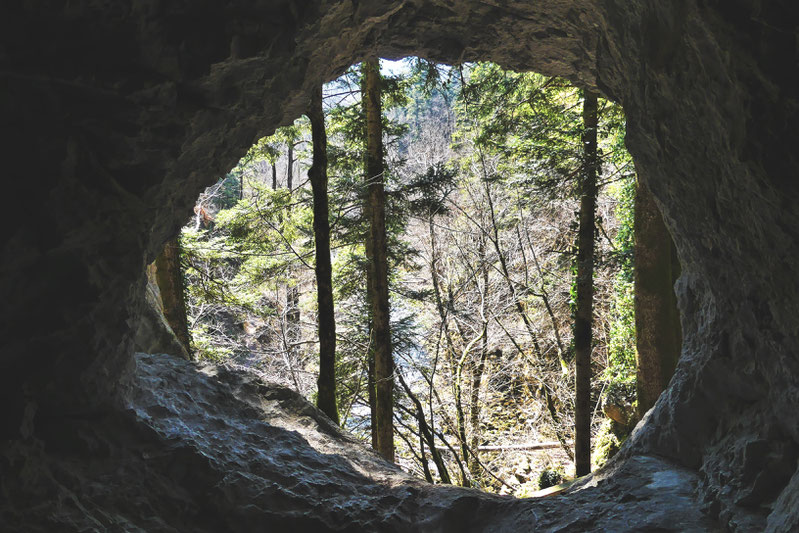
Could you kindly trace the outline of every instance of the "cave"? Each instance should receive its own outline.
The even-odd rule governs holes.
[[[33,2],[5,2],[0,9],[0,95],[6,219],[2,240],[0,368],[0,529],[16,531],[254,531],[521,531],[795,531],[799,526],[799,265],[799,161],[796,148],[799,114],[799,4],[785,0],[674,1],[610,0],[519,2],[428,0],[125,2]],[[134,355],[133,334],[145,310],[145,267],[186,218],[199,191],[236,162],[255,140],[303,113],[311,88],[370,54],[390,58],[416,55],[448,63],[488,59],[505,67],[565,77],[622,104],[628,117],[627,145],[661,209],[678,248],[683,273],[677,285],[684,338],[682,358],[671,384],[611,464],[561,497],[519,500],[417,482],[361,447],[295,394],[240,375],[167,357]]]

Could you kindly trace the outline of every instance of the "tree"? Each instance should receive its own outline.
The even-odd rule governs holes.
[[[366,198],[365,211],[369,224],[369,229],[366,243],[368,299],[370,305],[372,325],[375,393],[375,417],[371,422],[376,425],[376,449],[387,460],[394,462],[393,411],[393,365],[388,286],[388,264],[386,228],[383,145],[382,139],[381,78],[378,59],[374,58],[363,62],[363,80],[362,99],[366,120]]]
[[[181,251],[179,237],[174,237],[166,243],[161,253],[156,260],[156,277],[163,304],[164,314],[168,323],[180,342],[185,347],[187,355],[191,356],[191,338],[189,332],[186,311],[184,279],[180,263]]]
[[[308,114],[312,130],[313,161],[308,173],[312,189],[313,203],[313,224],[315,248],[315,269],[317,290],[319,353],[319,366],[317,406],[333,420],[339,424],[339,414],[337,409],[335,364],[336,358],[336,335],[330,250],[330,232],[327,187],[327,143],[322,98],[322,86],[320,85],[313,90]]]
[[[583,111],[584,132],[583,137],[584,163],[580,181],[580,202],[577,255],[576,263],[577,271],[576,288],[577,292],[574,329],[575,363],[576,367],[575,388],[575,470],[577,476],[583,476],[591,472],[591,363],[593,308],[593,278],[594,242],[598,160],[597,155],[598,100],[596,94],[586,91],[584,96]]]
[[[676,367],[681,347],[681,331],[673,284],[681,271],[674,244],[653,197],[645,183],[639,178],[636,184],[635,197],[634,241],[635,313],[638,416],[642,417],[654,404],[667,385]]]
[[[583,127],[581,115],[577,110],[581,102],[578,90],[563,80],[532,74],[511,73],[491,64],[479,64],[472,69],[469,82],[464,89],[466,113],[474,124],[465,131],[473,138],[474,149],[463,143],[467,153],[475,153],[478,172],[482,177],[485,200],[486,224],[480,223],[494,250],[496,272],[506,286],[503,292],[513,315],[519,318],[527,335],[519,335],[517,326],[507,320],[511,313],[501,312],[503,319],[495,321],[511,343],[510,352],[524,355],[531,368],[524,369],[538,382],[536,394],[541,396],[552,423],[552,431],[568,455],[572,456],[569,439],[571,410],[574,394],[567,357],[568,333],[562,330],[569,321],[563,287],[556,286],[559,280],[568,279],[563,258],[572,257],[570,220],[555,215],[571,203],[584,161],[580,140]],[[559,229],[553,232],[541,227],[541,223]],[[476,223],[482,218],[472,215]]]
[[[368,427],[373,430],[372,443],[377,448],[378,417],[374,373],[374,328],[369,291],[369,260],[366,249],[371,225],[369,214],[369,180],[365,179],[365,169],[367,141],[366,115],[363,98],[365,87],[363,65],[357,65],[330,85],[325,92],[325,101],[330,102],[327,125],[329,164],[331,223],[331,238],[334,251],[333,278],[336,302],[338,379],[339,403],[343,417],[347,415],[350,427]],[[388,283],[401,285],[404,269],[410,256],[402,237],[405,231],[404,187],[400,175],[392,171],[403,165],[401,160],[390,160],[385,157],[379,179],[383,181]],[[395,145],[404,128],[388,116],[388,110],[403,103],[403,81],[395,78],[381,78],[380,87],[383,154],[387,154]],[[397,358],[397,346],[403,346],[407,328],[400,322],[390,325],[392,359]],[[369,406],[369,416],[359,406]]]
[[[205,201],[214,217],[212,227],[184,229],[181,241],[185,247],[192,331],[198,355],[220,362],[232,358],[239,364],[257,367],[273,379],[306,394],[316,390],[315,378],[304,372],[311,358],[317,359],[318,353],[312,355],[300,329],[289,319],[285,296],[289,286],[304,286],[313,280],[312,215],[309,192],[300,186],[292,195],[285,186],[273,188],[271,169],[285,162],[285,144],[309,137],[310,131],[304,119],[295,125],[280,129],[272,136],[259,140],[230,173],[229,177],[206,191],[205,196],[212,195]],[[244,198],[228,194],[226,183],[238,184],[238,176],[247,177]]]
[[[293,345],[299,341],[300,319],[300,310],[299,301],[300,297],[298,284],[294,283],[289,283],[286,287],[286,311],[287,329],[289,342]],[[287,152],[286,185],[290,197],[294,191],[294,185],[295,147],[301,142],[299,132],[296,128],[283,128],[286,132]]]

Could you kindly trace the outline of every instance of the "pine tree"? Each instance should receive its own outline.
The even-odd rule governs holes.
[[[393,407],[393,366],[388,283],[388,263],[386,229],[386,202],[384,184],[385,165],[383,157],[381,95],[381,77],[379,67],[379,59],[364,60],[362,97],[366,121],[366,200],[365,211],[370,225],[366,243],[366,252],[368,268],[368,277],[367,281],[372,323],[372,349],[374,361],[375,401],[375,419],[371,422],[376,425],[376,449],[387,460],[394,462]]]
[[[586,91],[584,97],[583,110],[584,132],[583,137],[584,165],[580,183],[580,203],[578,237],[577,268],[577,297],[575,314],[574,337],[576,371],[575,386],[575,470],[577,476],[583,476],[591,472],[591,364],[593,309],[593,278],[594,242],[598,160],[597,155],[597,117],[598,107],[596,94]]]
[[[317,289],[319,352],[319,366],[317,406],[335,422],[339,424],[339,414],[337,409],[335,364],[336,358],[336,330],[333,295],[328,198],[327,159],[327,144],[324,115],[322,103],[322,85],[314,88],[308,113],[312,128],[313,162],[308,172],[313,194],[313,223],[315,247],[315,269]]]

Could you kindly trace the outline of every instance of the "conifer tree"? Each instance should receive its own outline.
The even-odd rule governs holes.
[[[336,397],[335,355],[336,351],[336,335],[330,250],[330,231],[327,186],[327,146],[324,116],[322,104],[322,85],[314,89],[307,115],[310,120],[312,131],[313,161],[308,173],[312,189],[313,203],[313,224],[315,248],[315,269],[317,289],[319,353],[319,366],[317,406],[338,424],[339,420]]]
[[[375,417],[372,422],[376,427],[376,449],[387,460],[394,462],[393,419],[393,365],[388,286],[388,263],[386,229],[386,202],[384,184],[384,174],[385,166],[383,157],[381,95],[381,78],[378,58],[364,60],[362,97],[366,121],[366,196],[365,211],[369,224],[369,229],[366,244],[366,252],[368,268],[367,284],[372,323],[372,351],[374,359],[375,403]]]
[[[580,201],[577,260],[577,297],[575,314],[574,337],[576,371],[575,386],[575,469],[577,477],[591,473],[591,363],[593,308],[593,271],[595,218],[597,187],[596,183],[598,162],[597,153],[597,94],[586,91],[584,96],[583,111],[584,130],[582,139],[584,162],[579,186]]]

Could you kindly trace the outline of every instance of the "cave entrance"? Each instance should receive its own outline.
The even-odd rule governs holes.
[[[562,79],[514,72],[490,63],[472,63],[454,67],[411,58],[381,63],[384,154],[395,394],[394,430],[398,464],[431,481],[449,480],[522,496],[573,475],[575,268],[584,136],[584,92]],[[314,156],[310,121],[306,116],[255,143],[238,165],[200,195],[179,242],[170,241],[158,261],[162,296],[173,294],[180,281],[164,289],[169,251],[179,246],[185,273],[188,317],[168,320],[177,334],[188,328],[192,342],[182,342],[197,358],[258,374],[263,379],[290,387],[312,401],[316,400],[319,363],[317,284],[314,269],[313,195],[309,175]],[[594,220],[591,428],[595,464],[605,462],[666,385],[679,355],[679,325],[672,285],[679,268],[672,242],[650,195],[639,187],[631,157],[624,147],[625,121],[621,107],[601,98],[596,112],[599,166]],[[338,410],[343,427],[368,441],[374,417],[370,357],[375,342],[366,293],[364,149],[363,72],[358,64],[323,88],[337,351],[336,374]],[[639,345],[648,338],[658,372],[637,367],[634,297],[636,280],[648,286],[649,307],[639,311]],[[646,330],[647,321],[663,321],[663,307],[670,311],[668,331]],[[635,239],[650,263],[635,263]],[[638,410],[636,396],[655,394]],[[175,307],[162,297],[161,308]]]
[[[4,404],[0,528],[50,530],[134,527],[157,529],[175,517],[174,529],[237,530],[286,516],[283,525],[313,517],[330,529],[362,526],[366,529],[480,528],[480,516],[489,516],[494,529],[549,528],[692,530],[677,518],[687,506],[736,530],[797,530],[798,369],[797,365],[799,266],[796,133],[799,129],[796,57],[797,2],[632,2],[577,0],[573,2],[375,1],[364,2],[5,2],[3,6],[2,97],[7,204],[3,246],[2,395]],[[231,411],[212,413],[216,400],[239,383],[213,379],[174,358],[131,358],[130,328],[144,315],[144,265],[181,225],[200,189],[234,166],[246,145],[303,112],[312,86],[340,74],[351,61],[369,54],[416,54],[451,62],[489,59],[507,66],[561,75],[623,103],[628,119],[628,146],[678,242],[683,271],[678,285],[686,348],[669,389],[625,447],[616,469],[590,481],[597,489],[573,492],[567,505],[549,503],[523,515],[524,501],[446,497],[459,491],[408,489],[404,482],[378,487],[376,480],[388,467],[375,461],[355,486],[348,471],[325,482],[310,474],[298,485],[284,475],[340,465],[280,445],[282,435],[264,427],[219,433]],[[205,386],[208,402],[184,406],[201,432],[173,421],[183,418],[170,406],[197,382]],[[674,462],[665,476],[636,468],[656,459]],[[250,466],[276,465],[259,485]],[[268,453],[299,457],[289,468],[270,460]],[[689,487],[670,503],[659,498],[673,487]],[[233,450],[218,443],[246,439],[250,446]],[[252,462],[238,461],[252,450],[265,452]],[[230,521],[209,526],[209,513]],[[165,439],[150,431],[160,419]],[[635,524],[619,506],[642,520]],[[258,521],[253,510],[269,512]],[[160,405],[152,392],[165,394]]]

